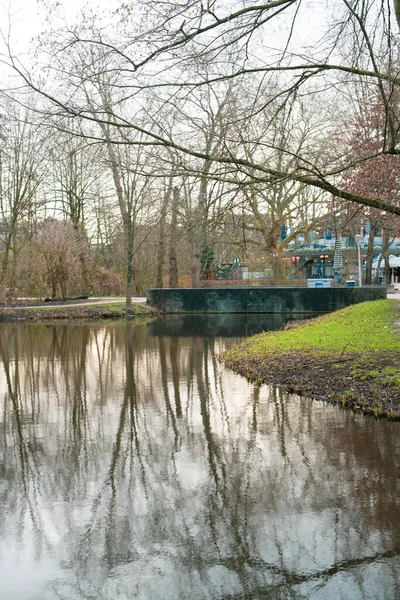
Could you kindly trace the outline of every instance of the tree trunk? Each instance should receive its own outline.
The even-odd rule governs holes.
[[[384,281],[388,286],[391,282],[391,270],[389,264],[389,234],[387,230],[383,230],[382,241],[382,255],[384,258],[385,263],[384,276]]]
[[[368,238],[368,244],[366,264],[365,283],[368,285],[372,283],[372,265],[374,254],[373,256],[374,242],[374,232],[375,228],[371,223]]]
[[[176,248],[177,242],[177,220],[179,203],[180,195],[180,191],[178,187],[173,188],[173,195],[171,216],[171,220],[169,244],[169,282],[170,288],[178,288],[178,277],[177,254]]]
[[[119,206],[123,223],[123,228],[127,262],[126,279],[126,306],[131,308],[132,300],[132,263],[133,257],[134,229],[132,215],[128,214],[127,205],[125,198],[124,191],[118,166],[117,156],[114,148],[110,140],[109,133],[106,127],[102,126],[102,130],[106,140],[108,154],[110,161],[111,169]]]
[[[195,218],[193,224],[193,233],[192,237],[193,241],[192,260],[192,288],[200,288],[201,284],[201,253],[203,248],[206,244],[207,218],[207,176],[211,168],[212,161],[206,160],[203,167],[198,200],[198,205],[195,214]]]
[[[88,295],[88,290],[89,286],[88,281],[88,273],[86,257],[84,246],[82,224],[74,219],[73,224],[73,228],[76,242],[78,250],[78,254],[80,266],[81,274],[81,288],[80,293],[85,296]]]
[[[4,285],[9,264],[10,253],[12,246],[12,242],[15,226],[15,222],[11,222],[8,227],[8,228],[4,242],[3,241],[4,246],[2,254],[2,258],[0,279],[0,283]]]
[[[201,288],[201,257],[196,247],[193,252],[192,259],[192,266],[191,270],[192,274],[192,288]]]
[[[400,28],[400,0],[394,0],[394,6],[395,10],[396,18],[399,28]]]
[[[286,282],[287,279],[286,274],[286,270],[283,258],[282,248],[278,247],[276,253],[276,281],[277,283]]]
[[[159,234],[158,251],[157,264],[156,287],[159,288],[163,288],[163,273],[165,250],[165,236],[166,216],[170,199],[172,187],[172,174],[168,183],[168,187],[165,191],[161,212],[159,228]]]
[[[129,220],[128,220],[126,236],[127,254],[127,262],[126,285],[126,306],[131,308],[132,302],[132,295],[133,281],[134,280],[133,259],[134,230],[133,223]]]
[[[163,289],[163,272],[164,264],[165,242],[165,213],[162,207],[162,209],[159,226],[159,233],[158,250],[157,263],[156,284],[156,288]]]

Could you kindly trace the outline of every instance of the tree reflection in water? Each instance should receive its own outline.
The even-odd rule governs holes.
[[[120,323],[107,325],[3,325],[0,341],[1,463],[0,496],[3,518],[0,522],[0,596],[8,599],[99,598],[187,599],[220,598],[399,598],[400,492],[396,469],[400,456],[399,425],[352,415],[325,404],[289,396],[274,388],[254,386],[224,370],[215,357],[227,341],[208,337],[149,336],[146,325]]]

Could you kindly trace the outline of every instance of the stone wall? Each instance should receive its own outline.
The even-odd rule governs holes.
[[[359,302],[386,298],[386,287],[382,286],[357,288],[325,288],[267,287],[195,289],[149,289],[147,295],[147,303],[152,306],[167,313],[325,313],[334,311]]]

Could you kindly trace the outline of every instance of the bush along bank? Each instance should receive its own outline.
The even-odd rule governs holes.
[[[220,357],[227,367],[254,382],[279,385],[291,392],[329,401],[378,417],[385,416],[391,419],[400,420],[400,303],[396,300],[380,300],[350,306],[342,310],[308,321],[287,325],[284,331],[260,333],[233,346]]]

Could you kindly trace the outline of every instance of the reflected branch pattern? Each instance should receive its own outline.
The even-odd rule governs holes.
[[[3,324],[0,340],[0,500],[4,517],[0,522],[0,596],[10,598],[70,599],[109,598],[189,599],[220,598],[337,598],[339,590],[356,599],[400,597],[400,485],[395,468],[400,458],[398,423],[378,422],[266,386],[253,385],[225,370],[216,357],[231,340],[195,334],[176,336],[147,324],[120,323],[110,324],[35,325]],[[24,570],[24,585],[12,575]]]

